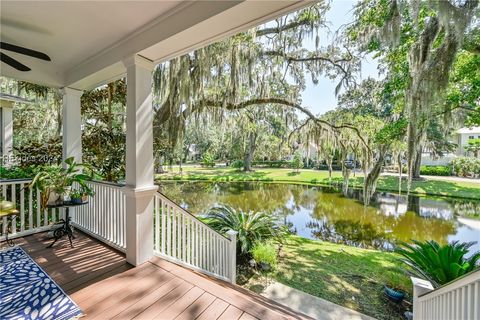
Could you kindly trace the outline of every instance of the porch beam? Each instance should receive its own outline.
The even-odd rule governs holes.
[[[126,202],[126,258],[129,263],[136,266],[148,261],[153,255],[153,199],[157,188],[154,184],[153,139],[153,131],[152,124],[153,120],[152,99],[152,73],[154,66],[153,62],[138,55],[133,55],[123,61],[127,71],[127,89],[126,152],[126,184],[125,188]]]
[[[62,159],[64,160],[73,156],[77,163],[82,163],[82,143],[81,138],[82,134],[81,107],[81,98],[83,91],[66,87],[62,89],[63,100],[62,135]]]

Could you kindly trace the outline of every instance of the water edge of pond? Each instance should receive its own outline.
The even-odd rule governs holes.
[[[466,218],[462,216],[480,212],[480,200],[445,198],[396,194],[388,192],[378,192],[374,195],[371,205],[365,206],[361,203],[362,191],[358,189],[350,189],[346,198],[337,188],[291,184],[281,184],[262,182],[207,182],[201,181],[179,182],[170,182],[162,181],[162,192],[196,215],[204,215],[212,206],[225,205],[246,211],[262,211],[274,214],[295,233],[303,237],[350,245],[358,247],[388,250],[393,249],[393,244],[399,241],[423,240],[434,240],[440,243],[444,243],[456,240],[477,242],[472,251],[480,250],[480,221]]]

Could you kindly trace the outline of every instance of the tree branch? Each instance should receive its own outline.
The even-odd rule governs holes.
[[[316,124],[321,126],[323,125],[335,130],[348,129],[354,131],[365,147],[370,153],[371,150],[357,127],[350,124],[335,125],[328,122],[317,117],[308,109],[292,101],[280,98],[257,98],[241,102],[236,104],[230,103],[225,104],[221,101],[209,100],[200,101],[190,107],[185,109],[179,116],[186,117],[204,107],[224,108],[230,111],[243,109],[254,105],[277,104],[293,108],[303,113]],[[165,121],[161,121],[160,125],[169,119],[165,119]]]
[[[322,61],[327,62],[331,64],[342,71],[346,76],[348,73],[345,68],[340,64],[343,62],[347,62],[351,60],[352,59],[333,59],[323,56],[300,57],[297,57],[285,54],[284,52],[278,51],[266,51],[262,54],[268,56],[276,56],[284,58],[287,62],[303,62],[318,61]]]
[[[294,21],[279,27],[271,27],[257,30],[256,32],[256,36],[258,37],[265,36],[271,34],[278,34],[284,31],[297,28],[298,27],[304,25],[310,25],[311,23],[310,21],[306,20],[302,20],[300,21]]]
[[[311,120],[309,117],[304,123],[297,127],[292,130],[288,136],[287,141],[290,141],[292,136],[295,132],[299,131],[307,125]]]

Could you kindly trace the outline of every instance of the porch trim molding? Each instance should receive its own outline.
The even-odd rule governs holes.
[[[139,198],[140,197],[153,196],[155,195],[158,189],[157,185],[141,187],[137,188],[126,185],[126,186],[123,187],[124,194],[131,197]]]

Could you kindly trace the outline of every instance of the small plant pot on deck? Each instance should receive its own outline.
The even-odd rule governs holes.
[[[76,204],[80,204],[84,203],[84,202],[82,198],[71,198],[71,203]]]
[[[400,289],[392,288],[389,287],[385,285],[384,288],[384,292],[387,297],[391,300],[397,303],[398,303],[402,302],[406,295],[404,291]]]
[[[272,268],[270,264],[268,263],[261,262],[257,264],[259,265],[258,266],[262,271],[267,272],[271,270]]]

